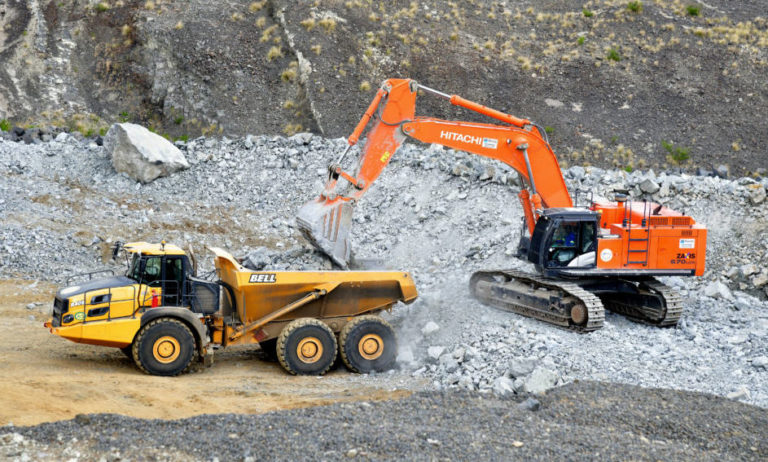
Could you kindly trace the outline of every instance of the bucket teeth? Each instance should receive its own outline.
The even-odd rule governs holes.
[[[320,199],[306,203],[299,211],[296,218],[298,227],[304,237],[316,248],[330,257],[334,263],[343,268],[348,268],[351,252],[348,236],[350,231],[352,220],[353,206],[344,200],[338,199],[332,202]]]

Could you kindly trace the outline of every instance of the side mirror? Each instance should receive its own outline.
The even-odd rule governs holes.
[[[112,253],[111,260],[116,260],[117,257],[119,253],[123,246],[123,242],[121,241],[116,241],[113,246],[112,249]]]

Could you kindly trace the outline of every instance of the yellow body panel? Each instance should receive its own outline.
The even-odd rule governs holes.
[[[128,318],[107,320],[82,323],[64,327],[50,327],[50,320],[47,324],[52,333],[77,343],[81,343],[122,348],[131,344],[141,325],[140,315],[135,318]]]
[[[87,321],[87,322],[132,316],[141,308],[151,306],[153,294],[159,297],[163,294],[161,288],[148,286],[143,284],[134,284],[126,286],[103,289],[97,289],[71,297],[69,301],[69,309],[65,314],[74,316],[70,322],[62,322],[63,327],[72,326]],[[91,301],[101,296],[111,296],[110,302],[91,303]],[[87,315],[100,308],[109,308],[103,315]]]
[[[131,253],[140,253],[143,255],[185,255],[185,252],[180,248],[172,244],[153,244],[141,241],[143,242],[138,242],[126,243],[123,247],[125,250]]]

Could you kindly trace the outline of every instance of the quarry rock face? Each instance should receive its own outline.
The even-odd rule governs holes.
[[[166,176],[183,169],[189,168],[189,164],[180,150],[169,141],[139,125],[127,123],[113,125],[107,133],[104,142],[108,154],[116,171],[125,173],[130,177],[145,184],[151,182],[160,176]]]

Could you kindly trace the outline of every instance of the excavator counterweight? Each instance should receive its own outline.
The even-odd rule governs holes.
[[[529,275],[512,270],[480,271],[470,279],[470,290],[474,296],[485,303],[581,332],[590,332],[602,326],[604,307],[637,320],[659,326],[675,325],[682,311],[678,296],[654,277],[659,276],[700,276],[704,273],[707,229],[690,218],[656,203],[631,201],[619,192],[613,201],[596,200],[588,207],[574,207],[556,157],[546,138],[546,133],[534,123],[459,97],[440,92],[407,79],[391,79],[384,82],[348,141],[349,146],[331,168],[323,192],[300,209],[297,218],[299,228],[308,240],[341,267],[347,268],[352,254],[349,238],[355,205],[384,169],[406,138],[437,144],[504,162],[521,176],[524,186],[518,195],[524,213],[527,235],[521,236],[518,257],[534,264],[539,275]],[[502,123],[496,124],[444,120],[415,115],[416,96],[420,90]],[[342,169],[342,163],[369,124],[371,124],[353,174]]]

